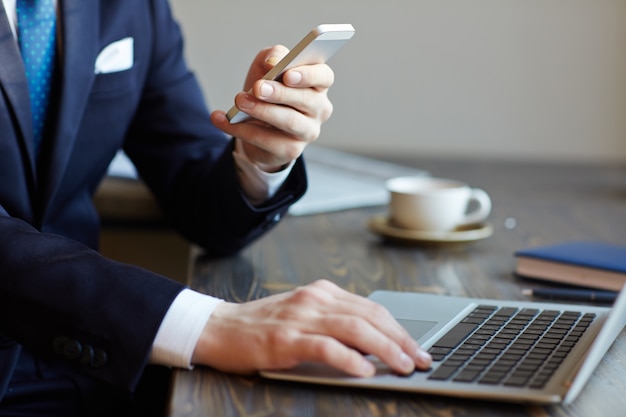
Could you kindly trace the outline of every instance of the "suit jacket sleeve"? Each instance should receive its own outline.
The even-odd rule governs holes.
[[[0,267],[2,271],[0,282],[0,310],[2,334],[15,340],[31,351],[61,362],[79,372],[128,389],[135,386],[147,361],[154,336],[170,304],[183,287],[181,284],[139,268],[114,262],[103,257],[94,250],[73,240],[57,235],[41,233],[28,224],[18,219],[0,215],[0,228],[3,237],[0,241]]]
[[[16,132],[3,131],[0,177],[0,243],[0,338],[7,336],[34,352],[63,362],[76,372],[129,389],[135,386],[148,359],[152,343],[161,321],[174,298],[184,288],[181,284],[142,269],[105,259],[95,251],[97,225],[91,197],[116,150],[122,146],[136,165],[142,178],[154,192],[168,219],[182,234],[214,255],[232,254],[271,228],[293,202],[304,193],[306,185],[303,161],[298,161],[287,181],[274,198],[262,207],[251,207],[237,185],[231,142],[212,125],[196,79],[185,65],[181,33],[171,14],[166,0],[112,0],[88,2],[67,0],[60,5],[73,7],[66,15],[66,33],[72,33],[69,25],[81,19],[81,13],[99,13],[88,41],[97,40],[99,49],[117,40],[132,36],[135,42],[135,62],[131,71],[96,76],[83,108],[71,115],[81,119],[66,125],[68,134],[76,135],[62,171],[53,172],[60,183],[41,205],[46,210],[42,214],[28,204],[39,199],[29,177],[16,177],[24,160]],[[11,125],[8,117],[0,117],[1,129],[9,129]]]
[[[167,8],[157,11],[158,28],[154,41],[158,48],[151,58],[153,62],[136,115],[131,126],[125,145],[125,150],[137,167],[141,177],[154,192],[169,220],[189,239],[217,255],[232,254],[270,228],[283,216],[288,207],[304,193],[306,186],[303,162],[299,160],[282,189],[269,201],[261,207],[252,207],[245,198],[237,181],[232,153],[235,141],[227,141],[208,119],[208,112],[195,77],[188,71],[183,58],[183,40],[177,25],[170,17]]]

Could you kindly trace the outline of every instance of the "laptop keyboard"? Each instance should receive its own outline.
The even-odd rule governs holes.
[[[571,311],[543,310],[526,308],[522,309],[507,307],[500,308],[487,305],[480,305],[449,331],[429,349],[434,361],[443,362],[427,379],[519,387],[542,388],[562,363],[594,319],[596,314]]]

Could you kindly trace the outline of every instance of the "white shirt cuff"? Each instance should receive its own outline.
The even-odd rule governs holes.
[[[251,161],[245,153],[239,139],[235,139],[235,148],[233,155],[237,169],[239,182],[244,194],[252,205],[257,206],[274,196],[285,181],[290,173],[296,161],[293,161],[283,170],[273,173],[269,173],[262,170]]]
[[[191,359],[196,345],[206,324],[214,310],[224,300],[199,293],[188,288],[179,293],[171,305],[164,318],[154,340],[150,357],[151,363],[180,368],[192,369]]]

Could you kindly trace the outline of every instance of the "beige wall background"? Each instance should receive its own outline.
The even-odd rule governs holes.
[[[227,110],[235,93],[240,90],[249,65],[257,51],[263,47],[278,43],[292,47],[312,28],[321,23],[352,23],[357,34],[329,63],[335,71],[336,82],[329,94],[336,108],[334,115],[325,125],[318,143],[330,147],[369,154],[516,159],[626,162],[626,0],[282,0],[248,1],[171,0],[174,11],[187,37],[186,50],[190,65],[197,73],[211,107]]]

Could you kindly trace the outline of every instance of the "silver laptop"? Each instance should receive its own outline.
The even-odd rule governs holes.
[[[377,374],[371,378],[354,378],[320,364],[305,364],[291,370],[261,373],[267,378],[320,384],[402,391],[480,399],[543,404],[570,403],[575,399],[604,355],[626,324],[626,291],[622,291],[611,308],[607,307],[553,303],[525,302],[466,298],[429,294],[388,291],[375,291],[369,298],[385,306],[421,345],[431,352],[435,360],[429,371],[417,371],[409,376],[400,376],[372,357],[377,365]]]

